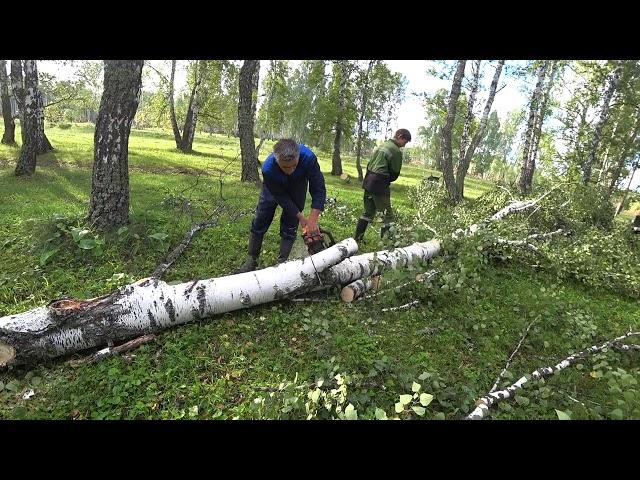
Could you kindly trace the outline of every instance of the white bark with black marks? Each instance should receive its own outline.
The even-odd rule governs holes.
[[[600,143],[603,129],[609,117],[609,112],[611,101],[618,88],[622,74],[622,70],[624,63],[623,61],[618,61],[610,76],[607,88],[604,94],[603,102],[599,118],[595,128],[594,133],[589,146],[589,155],[583,168],[582,180],[585,184],[589,182],[591,178],[592,167],[595,162],[598,147]]]
[[[456,173],[456,181],[458,200],[462,199],[464,195],[464,180],[476,149],[484,137],[486,129],[487,122],[496,93],[498,83],[505,61],[501,59],[496,67],[490,88],[489,95],[485,104],[479,128],[473,137],[470,146],[463,151],[461,147],[461,154]]]
[[[22,93],[21,101],[22,107],[21,123],[23,143],[20,152],[15,171],[16,176],[31,175],[35,172],[38,146],[39,131],[38,130],[38,80],[36,60],[25,60],[23,64],[24,70],[24,88],[21,93],[17,88],[18,95]],[[13,74],[13,63],[12,65],[12,76]]]
[[[455,203],[458,197],[456,183],[453,170],[452,135],[456,114],[457,106],[457,102],[460,95],[462,81],[466,64],[466,59],[458,61],[449,98],[446,122],[441,132],[442,142],[442,169],[445,185],[449,199]]]
[[[128,142],[132,122],[137,109],[141,92],[141,77],[143,60],[105,60],[104,65],[104,87],[94,135],[94,159],[92,179],[92,187],[88,220],[93,225],[99,229],[110,229],[127,224],[129,220]]]
[[[521,170],[518,182],[519,189],[523,194],[529,191],[531,188],[533,177],[533,170],[530,163],[531,155],[531,151],[534,139],[535,119],[538,113],[544,80],[548,66],[548,61],[540,61],[536,85],[531,98],[528,120],[526,129],[524,133],[524,143]]]
[[[458,157],[458,167],[461,161],[462,162],[466,155],[467,147],[469,143],[469,138],[472,122],[474,118],[473,110],[479,85],[479,81],[481,70],[481,60],[477,60],[472,63],[471,70],[472,74],[470,92],[467,104],[467,110],[465,116],[465,118]]]
[[[360,102],[360,109],[358,123],[358,127],[356,147],[356,167],[358,174],[358,179],[361,183],[363,180],[363,175],[361,163],[361,157],[362,137],[364,116],[366,112],[369,94],[369,82],[372,70],[379,61],[380,60],[370,60],[364,77],[364,82],[361,93]]]

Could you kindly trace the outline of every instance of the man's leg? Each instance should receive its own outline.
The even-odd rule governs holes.
[[[362,241],[368,224],[372,222],[375,216],[376,210],[376,206],[372,194],[371,194],[365,190],[363,198],[364,210],[363,214],[358,221],[356,226],[356,230],[354,235],[354,239],[358,242]]]
[[[288,259],[296,238],[299,221],[296,216],[287,216],[284,211],[283,211],[280,217],[280,237],[281,237],[279,254],[277,262],[278,264],[286,262]],[[293,195],[292,197],[302,212],[304,210],[305,198],[300,195]]]
[[[376,207],[379,211],[383,212],[383,223],[380,235],[382,239],[386,235],[395,222],[395,215],[391,206],[390,193],[385,194],[381,194],[373,196]]]
[[[256,214],[253,220],[249,237],[248,252],[247,258],[245,262],[235,273],[242,273],[255,270],[257,266],[259,256],[261,251],[264,235],[272,222],[277,204],[269,192],[263,187],[256,210]]]

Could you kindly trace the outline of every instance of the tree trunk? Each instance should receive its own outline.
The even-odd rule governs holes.
[[[242,65],[239,76],[238,128],[239,132],[242,168],[241,177],[242,182],[260,183],[260,179],[258,171],[259,166],[257,156],[254,138],[254,121],[255,103],[253,99],[253,95],[255,79],[259,71],[259,60],[246,60]]]
[[[54,149],[47,137],[45,133],[44,110],[44,103],[42,98],[42,94],[38,89],[36,93],[37,97],[37,119],[38,125],[37,129],[38,133],[37,155],[43,154],[54,150]]]
[[[530,154],[530,163],[531,179],[535,171],[536,163],[539,152],[539,145],[541,137],[543,124],[546,112],[548,102],[559,65],[558,61],[551,61],[552,66],[545,90],[542,97],[541,106],[537,115],[534,127],[533,148]]]
[[[180,150],[182,143],[182,136],[178,127],[176,115],[175,111],[174,90],[174,84],[176,64],[177,60],[172,60],[172,65],[170,79],[169,84],[168,99],[170,114],[171,123],[175,141],[176,143],[176,148]]]
[[[36,60],[24,60],[24,88],[20,90],[23,94],[21,99],[22,109],[21,124],[23,141],[15,171],[16,176],[29,175],[35,173],[38,142],[38,80]],[[13,74],[13,63],[12,65],[12,76]]]
[[[541,61],[538,71],[538,76],[536,85],[532,95],[527,126],[524,136],[524,143],[522,163],[520,175],[518,182],[519,189],[523,194],[529,191],[532,185],[533,171],[530,160],[531,153],[531,149],[533,141],[535,122],[535,118],[538,113],[542,88],[548,64],[548,61]]]
[[[491,85],[489,95],[485,105],[480,125],[469,146],[462,155],[463,150],[461,148],[461,156],[458,165],[456,175],[457,192],[461,200],[464,196],[464,181],[472,158],[479,144],[482,140],[484,136],[489,114],[496,94],[497,86],[505,60],[500,60],[497,65]]]
[[[586,184],[590,181],[592,168],[596,155],[598,146],[600,142],[603,128],[609,116],[609,111],[611,100],[619,85],[622,71],[623,61],[618,61],[616,66],[613,71],[606,91],[605,91],[603,103],[598,122],[596,125],[589,150],[589,156],[583,168],[582,182]]]
[[[346,94],[348,78],[349,75],[347,61],[338,61],[341,76],[340,80],[338,96],[338,105],[335,129],[334,148],[332,158],[332,166],[331,175],[336,175],[338,176],[342,174],[342,165],[341,161],[340,150],[343,132],[343,119],[345,107]]]
[[[611,147],[611,144],[617,137],[620,125],[620,121],[617,121],[615,125],[611,136],[611,140],[608,144],[605,151],[601,169],[598,175],[598,179],[597,183],[605,182],[609,168],[609,155]]]
[[[0,318],[0,349],[4,354],[0,366],[24,364],[68,354],[84,349],[100,346],[110,341],[119,341],[208,317],[281,299],[293,292],[302,292],[317,286],[317,274],[340,262],[358,250],[354,239],[347,239],[313,256],[312,262],[306,258],[247,273],[171,285],[156,279],[145,279],[123,287],[109,295],[89,300],[63,299],[24,313]]]
[[[379,60],[370,60],[365,76],[364,84],[362,90],[360,109],[360,113],[358,121],[358,128],[356,148],[356,166],[358,174],[358,179],[361,183],[363,180],[363,174],[361,164],[361,150],[362,138],[363,122],[367,106],[369,90],[368,92],[370,72]]]
[[[128,141],[132,122],[137,109],[141,92],[141,77],[143,60],[105,60],[104,65],[104,87],[94,135],[94,160],[89,214],[88,221],[97,228],[105,230],[128,224],[129,218]]]
[[[628,195],[633,178],[637,169],[640,164],[638,161],[633,164],[633,168],[627,186],[623,195],[623,197],[614,214],[614,217],[618,215],[623,209],[624,208],[624,204]]]
[[[184,152],[192,152],[193,148],[192,148],[199,110],[200,102],[199,88],[202,80],[202,61],[198,61],[195,68],[195,81],[191,93],[182,134],[182,142],[179,149]]]
[[[462,81],[466,64],[466,60],[459,60],[456,72],[453,80],[451,92],[449,98],[446,122],[441,132],[442,142],[442,170],[446,188],[449,199],[456,204],[460,198],[458,193],[453,171],[452,158],[452,134],[456,113],[457,103],[460,93]]]
[[[608,189],[608,196],[611,196],[616,186],[619,179],[626,160],[630,152],[632,147],[636,141],[637,136],[640,132],[640,113],[636,119],[636,124],[633,132],[630,137],[625,144],[625,147],[619,158],[617,163],[613,170],[611,180]]]
[[[9,145],[15,145],[15,125],[12,114],[9,92],[9,80],[7,75],[6,64],[6,60],[0,60],[0,93],[4,124],[4,131],[1,143]]]
[[[479,85],[479,80],[481,69],[481,60],[477,60],[472,63],[471,73],[472,71],[471,88],[467,104],[467,108],[460,145],[457,165],[459,166],[465,157],[472,123],[474,117],[473,110]]]

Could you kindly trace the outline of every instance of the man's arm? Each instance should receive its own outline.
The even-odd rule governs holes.
[[[309,171],[309,191],[312,197],[311,212],[308,219],[307,225],[307,232],[314,234],[319,234],[319,229],[317,223],[320,214],[324,209],[326,198],[326,190],[324,177],[321,171],[316,157],[314,156],[313,162],[311,163]]]
[[[391,182],[394,182],[399,176],[401,170],[402,164],[402,154],[398,155],[391,155],[388,160],[390,179]]]

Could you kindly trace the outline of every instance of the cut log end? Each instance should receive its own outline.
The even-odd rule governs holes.
[[[355,294],[354,290],[350,287],[349,286],[345,286],[341,291],[341,298],[344,302],[349,303],[353,302],[354,298],[355,298]]]
[[[379,291],[379,290],[382,286],[382,278],[380,275],[376,275],[371,277],[372,285],[371,290],[375,292]]]
[[[0,368],[4,368],[12,363],[15,357],[15,349],[11,346],[7,344],[0,342]]]

